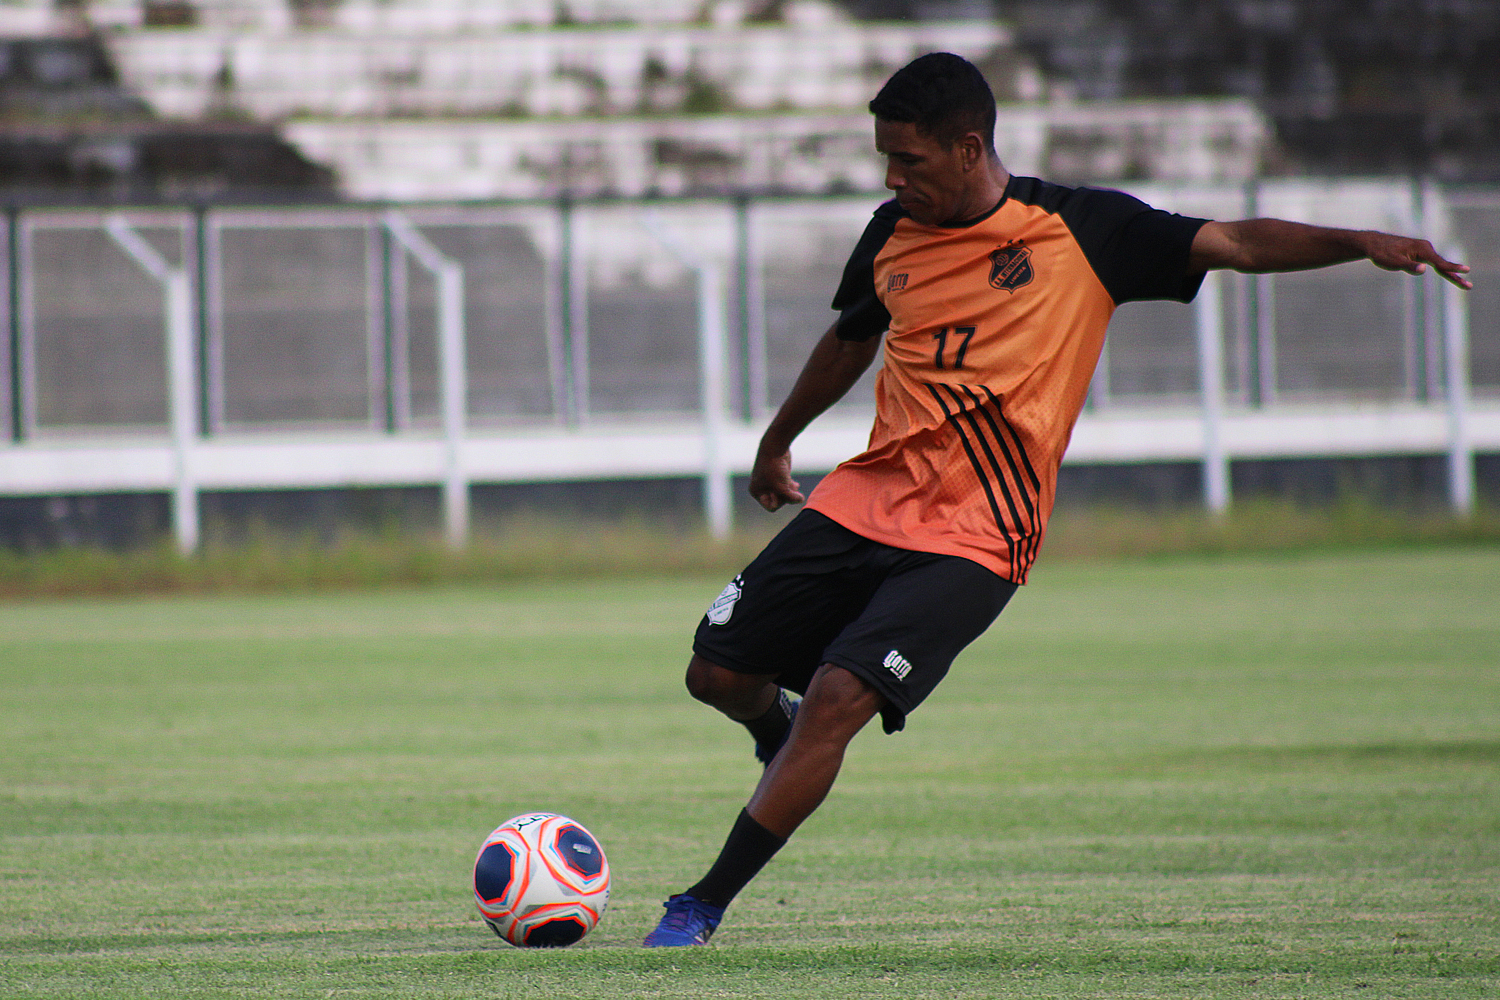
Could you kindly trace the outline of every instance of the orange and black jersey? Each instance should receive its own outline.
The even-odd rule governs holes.
[[[1021,584],[1038,553],[1053,504],[1058,469],[1099,358],[1109,318],[1118,303],[1147,299],[1192,300],[1203,277],[1188,270],[1189,249],[1203,221],[1163,212],[1120,192],[1059,186],[1032,178],[1011,178],[999,205],[979,219],[949,228],[917,224],[893,201],[880,206],[853,252],[832,305],[841,312],[836,331],[843,339],[866,340],[888,330],[876,386],[877,414],[867,450],[824,477],[808,504],[858,534],[897,547],[963,556]]]

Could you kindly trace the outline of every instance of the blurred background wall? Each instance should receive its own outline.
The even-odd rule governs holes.
[[[1422,175],[1446,182],[1500,180],[1500,75],[1493,70],[1500,6],[1480,0],[1206,0],[1012,0],[945,2],[887,0],[688,0],[648,4],[482,0],[9,0],[0,6],[0,180],[10,198],[220,199],[233,197],[490,198],[875,189],[864,104],[889,72],[919,52],[951,48],[981,64],[1002,102],[1000,146],[1016,170],[1076,181],[1207,179],[1314,173]]]

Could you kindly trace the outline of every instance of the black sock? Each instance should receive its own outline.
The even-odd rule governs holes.
[[[719,856],[703,879],[685,892],[708,905],[725,907],[760,871],[786,842],[753,819],[746,810],[742,809]]]
[[[791,725],[791,701],[786,691],[778,688],[776,696],[767,710],[758,718],[747,720],[739,720],[748,730],[758,745],[770,748],[779,746]]]

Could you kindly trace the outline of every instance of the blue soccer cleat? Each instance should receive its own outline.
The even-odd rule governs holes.
[[[643,947],[674,947],[706,944],[723,917],[726,908],[711,906],[687,894],[678,894],[671,897],[663,904],[667,912],[658,925],[644,940]]]
[[[788,714],[790,722],[786,731],[774,746],[770,746],[757,742],[755,748],[755,757],[764,766],[768,767],[789,737],[791,729],[790,723],[794,722],[801,700],[794,701],[788,700]],[[786,698],[784,691],[780,697]]]

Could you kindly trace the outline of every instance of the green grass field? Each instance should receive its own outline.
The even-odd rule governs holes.
[[[1500,997],[1500,547],[1480,546],[1045,564],[901,735],[862,734],[829,801],[733,907],[713,946],[688,952],[638,949],[664,898],[701,875],[758,775],[746,735],[685,696],[680,680],[692,628],[723,578],[644,579],[279,596],[14,601],[0,605],[0,994],[9,997]],[[604,923],[578,947],[527,953],[503,945],[478,920],[466,882],[478,842],[503,818],[532,808],[570,813],[601,837],[614,870],[614,897]]]

